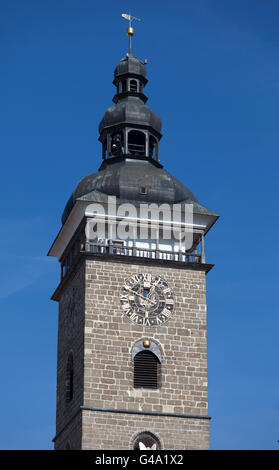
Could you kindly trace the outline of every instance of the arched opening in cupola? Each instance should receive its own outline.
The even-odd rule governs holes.
[[[133,130],[128,132],[128,154],[136,156],[144,156],[146,152],[145,149],[146,141],[146,137],[144,133],[140,131]]]
[[[130,91],[134,93],[136,93],[138,90],[138,85],[136,80],[130,80]]]
[[[124,151],[123,142],[123,133],[121,132],[116,132],[112,135],[111,142],[111,154],[114,156],[119,156],[123,155]]]
[[[125,93],[127,90],[127,85],[126,80],[123,80],[121,81],[122,93]]]
[[[152,135],[149,135],[149,157],[156,159],[157,159],[158,145],[157,139]]]

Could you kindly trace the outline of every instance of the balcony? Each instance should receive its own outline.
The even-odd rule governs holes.
[[[76,238],[76,240],[69,248],[61,261],[61,280],[63,280],[77,260],[80,255],[87,254],[108,257],[120,256],[124,257],[135,257],[143,259],[157,260],[171,262],[178,262],[188,264],[205,265],[204,240],[204,234],[199,234],[196,239],[194,244],[195,248],[191,251],[185,251],[176,246],[176,249],[169,250],[164,248],[158,239],[153,241],[153,248],[140,247],[136,240],[132,240],[130,244],[121,240],[117,240],[101,239],[97,242],[92,242],[88,240],[82,235]]]
[[[176,261],[196,263],[202,263],[202,254],[198,254],[197,252],[188,253],[175,251],[171,251],[159,249],[150,249],[142,248],[135,246],[124,246],[123,242],[117,242],[115,243],[108,243],[104,244],[94,243],[86,243],[81,247],[81,251],[89,253],[107,254],[125,256],[131,256],[143,258],[166,260],[172,261]]]

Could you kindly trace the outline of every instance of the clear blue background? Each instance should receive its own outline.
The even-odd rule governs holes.
[[[58,305],[49,299],[59,280],[59,267],[56,259],[45,256],[60,226],[60,217],[69,195],[82,177],[97,170],[101,161],[101,146],[98,140],[98,124],[114,93],[112,82],[114,67],[127,51],[126,21],[121,18],[121,12],[129,12],[143,19],[136,27],[133,52],[143,60],[147,58],[149,106],[162,117],[163,137],[160,146],[161,160],[165,168],[190,188],[202,204],[222,216],[206,238],[207,261],[216,265],[207,277],[208,297],[208,339],[209,413],[213,418],[211,422],[211,449],[277,449],[279,436],[278,369],[278,136],[279,84],[278,48],[279,44],[279,6],[277,0],[209,0],[167,1],[21,0],[2,0],[0,6],[0,138],[1,170],[0,293],[1,327],[0,448],[5,449],[51,449],[55,428],[57,317]]]

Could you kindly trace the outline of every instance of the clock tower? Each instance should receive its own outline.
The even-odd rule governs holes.
[[[57,257],[61,266],[61,280],[52,297],[59,304],[58,339],[56,433],[54,440],[56,449],[209,449],[209,424],[207,390],[207,331],[206,308],[206,275],[213,266],[205,262],[204,237],[218,218],[216,214],[202,206],[188,188],[164,169],[160,160],[161,120],[146,104],[146,65],[132,54],[131,41],[129,51],[115,68],[113,84],[116,88],[112,106],[107,109],[99,126],[102,160],[98,171],[87,176],[81,180],[69,199],[62,216],[62,226],[48,254]],[[131,38],[133,30],[130,25],[128,32]]]

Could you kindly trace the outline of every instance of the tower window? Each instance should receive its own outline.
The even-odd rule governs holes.
[[[151,134],[149,137],[149,157],[156,158],[157,156],[157,141]]]
[[[138,90],[137,81],[135,80],[130,80],[130,91],[134,93],[136,93]]]
[[[122,80],[121,84],[122,86],[122,93],[125,93],[127,91],[127,87],[126,80]]]
[[[119,132],[112,135],[111,146],[111,154],[114,156],[121,156],[124,152],[123,144],[123,140],[122,133]]]
[[[141,433],[137,435],[134,441],[133,448],[133,450],[159,450],[161,449],[161,445],[159,439],[152,433],[148,431]]]
[[[73,380],[74,376],[73,361],[73,356],[71,352],[68,357],[67,363],[66,374],[66,402],[69,403],[73,398]]]
[[[105,141],[104,143],[103,141],[102,154],[103,159],[106,159],[107,157],[107,142]]]
[[[142,194],[146,195],[147,193],[147,188],[145,187],[140,187],[140,194]]]
[[[144,350],[135,355],[134,360],[134,388],[150,388],[155,389],[159,387],[159,383],[160,363],[158,357],[150,351]]]
[[[130,131],[128,135],[128,152],[130,155],[139,156],[144,156],[146,152],[145,153],[145,149],[146,137],[144,133],[139,131]]]

